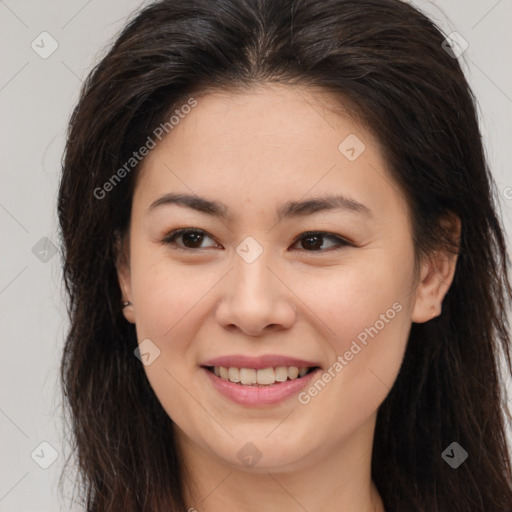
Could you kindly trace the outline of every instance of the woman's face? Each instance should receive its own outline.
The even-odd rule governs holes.
[[[317,91],[275,85],[242,93],[211,93],[196,98],[197,106],[182,109],[178,123],[146,157],[135,188],[127,250],[129,264],[118,268],[124,298],[134,303],[123,310],[127,320],[135,323],[145,371],[156,396],[176,425],[180,443],[219,461],[241,468],[284,470],[319,461],[357,439],[370,447],[377,410],[393,385],[401,364],[412,320],[423,323],[439,313],[439,303],[425,266],[417,282],[413,281],[413,243],[407,204],[389,173],[374,137],[348,117],[326,108],[333,100]],[[188,203],[165,201],[166,194],[186,195]],[[175,229],[196,230],[175,237],[165,241]],[[219,208],[205,207],[205,201],[219,203]],[[256,378],[262,385],[250,385]]]

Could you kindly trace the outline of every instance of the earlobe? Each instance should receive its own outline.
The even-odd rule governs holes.
[[[133,305],[130,301],[129,304],[125,306],[120,306],[122,307],[122,311],[124,316],[127,321],[133,324],[135,324],[135,315],[133,307]]]

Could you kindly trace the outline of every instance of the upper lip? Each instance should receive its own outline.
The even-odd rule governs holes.
[[[213,367],[217,366],[256,369],[262,369],[272,367],[277,367],[281,366],[290,367],[294,366],[299,368],[320,366],[317,362],[309,361],[282,355],[269,354],[256,357],[252,357],[243,355],[236,355],[222,356],[210,359],[202,363],[201,366]]]

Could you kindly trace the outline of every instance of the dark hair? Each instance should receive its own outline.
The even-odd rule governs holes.
[[[474,97],[457,60],[442,47],[445,36],[425,15],[400,0],[163,0],[146,6],[128,23],[107,54],[88,76],[70,121],[58,202],[70,326],[60,367],[64,396],[69,406],[72,439],[80,477],[80,490],[88,511],[186,510],[182,492],[186,476],[173,438],[172,421],[160,405],[133,350],[137,347],[135,327],[124,319],[120,307],[121,295],[115,264],[119,253],[114,233],[127,234],[137,165],[100,198],[98,192],[161,124],[167,122],[172,111],[198,94],[215,90],[239,90],[264,83],[315,86],[330,92],[377,137],[397,186],[406,194],[411,213],[416,257],[424,256],[441,247],[459,254],[453,282],[444,299],[442,314],[427,323],[412,324],[404,360],[394,385],[378,411],[372,458],[372,475],[388,512],[510,512],[512,508],[512,478],[505,419],[510,420],[499,374],[500,349],[506,357],[506,372],[512,374],[507,309],[512,299],[506,243],[496,208],[496,189],[483,153]],[[442,451],[455,440],[470,454],[456,471],[443,460]],[[462,225],[459,247],[443,221],[449,214],[459,216]]]

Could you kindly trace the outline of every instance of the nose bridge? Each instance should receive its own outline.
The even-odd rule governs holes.
[[[272,279],[276,279],[268,267],[272,267],[271,257],[271,250],[265,247],[252,236],[248,236],[237,246],[234,267],[234,276],[235,286],[237,293],[247,293],[255,300],[259,300],[263,296],[267,299],[271,298],[273,287]]]

